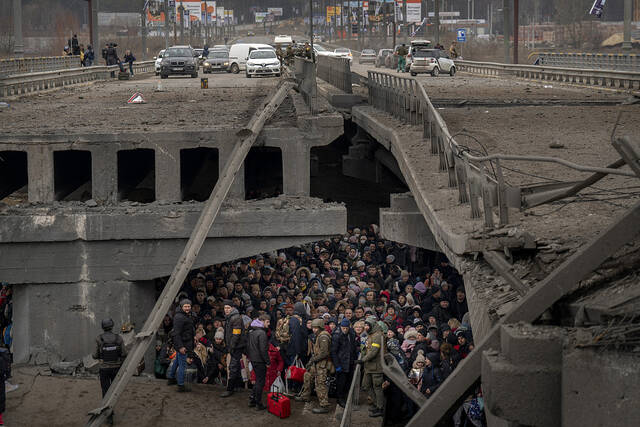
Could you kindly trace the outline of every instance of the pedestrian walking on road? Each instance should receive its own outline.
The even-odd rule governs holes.
[[[95,54],[91,45],[88,45],[87,48],[84,53],[84,58],[85,66],[88,67],[92,66],[95,58]]]
[[[136,59],[135,57],[130,50],[126,50],[125,52],[124,61],[127,64],[128,62],[130,75],[132,76],[134,75],[133,70],[133,63]]]
[[[99,371],[99,375],[102,393],[102,397],[105,396],[117,374],[127,354],[122,337],[118,334],[112,332],[114,324],[111,318],[102,320],[101,325],[104,332],[97,337],[95,350],[93,354],[93,359],[100,360]],[[110,424],[113,424],[113,413],[110,414],[109,419]]]
[[[180,302],[180,306],[174,318],[172,339],[176,352],[176,359],[171,366],[167,376],[169,385],[177,384],[180,392],[185,391],[184,385],[187,360],[187,353],[194,351],[194,346],[195,330],[193,320],[191,314],[191,301],[188,299],[184,299]]]
[[[406,56],[408,53],[408,51],[405,44],[404,43],[397,49],[396,53],[398,57],[398,67],[397,71],[400,72],[405,72],[406,62]]]

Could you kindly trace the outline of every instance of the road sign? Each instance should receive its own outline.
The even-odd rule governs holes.
[[[457,41],[460,42],[466,42],[466,29],[458,29],[456,30],[457,34]]]

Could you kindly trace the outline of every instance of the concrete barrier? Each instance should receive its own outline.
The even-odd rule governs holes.
[[[116,79],[119,68],[118,66],[95,66],[93,67],[87,67],[75,68],[67,70],[49,71],[42,72],[21,74],[8,77],[0,80],[0,98],[15,97],[34,93],[93,81],[102,80]],[[154,61],[146,61],[134,64],[134,73],[147,73],[154,72]]]
[[[11,76],[9,75],[68,69],[77,68],[81,66],[80,56],[60,56],[58,57],[36,57],[18,58],[0,59],[0,77]]]

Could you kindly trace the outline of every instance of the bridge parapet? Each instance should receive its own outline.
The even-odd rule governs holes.
[[[47,71],[54,71],[66,69],[79,68],[81,65],[80,56],[59,56],[57,57],[36,57],[16,58],[0,59],[0,77],[4,77],[16,74],[31,73]]]

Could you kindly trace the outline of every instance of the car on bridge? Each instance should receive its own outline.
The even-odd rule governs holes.
[[[226,50],[213,50],[209,52],[209,56],[203,63],[203,73],[211,73],[215,71],[227,71],[229,67],[229,52]]]
[[[376,58],[377,56],[375,50],[371,49],[363,49],[359,58],[358,62],[359,64],[370,63],[375,64],[376,62]]]
[[[229,51],[229,71],[236,74],[243,70],[246,70],[246,64],[252,51],[260,49],[270,49],[275,53],[275,49],[271,46],[267,44],[253,43],[239,43],[232,45]]]
[[[439,49],[415,49],[413,52],[413,61],[410,67],[410,72],[413,77],[420,73],[429,73],[436,78],[441,72],[450,74],[452,76],[456,74],[456,69],[454,61],[450,59],[447,53]]]
[[[246,63],[246,77],[249,78],[260,75],[272,75],[279,77],[281,73],[281,64],[274,50],[272,49],[263,49],[265,48],[251,51]]]
[[[393,55],[393,50],[391,49],[380,49],[377,55],[376,56],[375,63],[374,63],[376,68],[387,66],[386,64],[387,64],[386,60],[389,55]]]
[[[347,58],[352,62],[353,58],[352,51],[348,48],[338,48],[334,50],[334,56],[338,57]]]
[[[154,68],[155,66],[155,74],[156,76],[160,74],[161,68],[162,59],[165,51],[165,49],[161,49],[163,50],[160,50],[157,56],[158,57],[154,57],[155,63]]]
[[[166,79],[171,75],[189,75],[193,78],[197,78],[198,74],[198,63],[193,49],[189,46],[174,46],[165,50],[162,60],[161,65],[160,75],[162,79]]]

